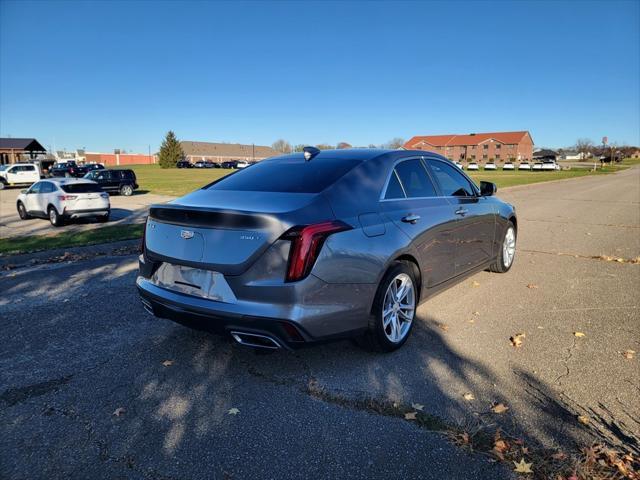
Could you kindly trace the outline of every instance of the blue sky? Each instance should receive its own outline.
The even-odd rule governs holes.
[[[269,144],[279,138],[306,144],[348,142],[354,145],[380,144],[394,137],[409,138],[414,135],[529,129],[537,146],[559,147],[573,144],[581,136],[599,142],[604,134],[617,143],[640,144],[640,1],[566,2],[346,2],[301,3],[295,2],[224,3],[206,2],[37,2],[0,0],[0,136],[35,137],[46,146],[108,151],[117,148],[143,152],[157,149],[164,133],[172,128],[181,139]]]

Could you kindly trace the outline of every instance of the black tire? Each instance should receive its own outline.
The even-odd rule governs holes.
[[[133,188],[131,185],[125,184],[126,185],[122,185],[120,189],[120,194],[124,196],[131,196],[133,193]]]
[[[367,332],[364,336],[356,339],[357,343],[362,347],[368,350],[380,352],[391,352],[398,349],[406,342],[410,335],[415,318],[415,313],[419,300],[419,287],[416,277],[415,266],[409,262],[398,261],[393,264],[384,275],[379,285],[375,296]],[[394,342],[390,340],[385,332],[383,321],[383,315],[385,296],[390,285],[401,274],[407,275],[411,279],[414,295],[414,309],[408,329],[401,340]]]
[[[497,273],[505,273],[510,270],[512,266],[515,259],[515,248],[517,241],[517,231],[513,222],[509,221],[505,229],[500,245],[498,254],[493,264],[489,268],[490,271]],[[514,231],[513,232],[514,238],[514,251],[513,256],[509,262],[505,262],[504,249],[505,241],[510,230]]]
[[[22,202],[18,202],[17,205],[17,209],[19,216],[21,220],[26,220],[31,218],[32,217],[28,214],[24,205]]]
[[[0,181],[0,190],[3,190],[4,189],[6,185],[5,185],[4,181]]]
[[[48,211],[48,217],[52,226],[57,227],[61,227],[64,223],[63,219],[60,215],[57,210],[54,206],[49,206]]]

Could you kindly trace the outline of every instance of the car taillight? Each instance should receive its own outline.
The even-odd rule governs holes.
[[[74,173],[74,169],[72,168],[70,168],[69,171],[72,175]]]
[[[286,277],[285,282],[291,282],[301,280],[309,274],[320,252],[322,245],[328,236],[335,233],[352,229],[352,227],[340,221],[328,221],[326,222],[303,226],[297,226],[288,230],[281,238],[292,242],[289,254]]]
[[[77,197],[77,195],[62,195],[58,196],[59,200],[66,201],[71,200],[75,200]]]

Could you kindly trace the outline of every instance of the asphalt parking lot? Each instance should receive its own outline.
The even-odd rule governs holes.
[[[624,357],[625,350],[640,350],[640,265],[628,261],[640,256],[640,168],[634,168],[620,173],[516,188],[497,194],[518,207],[519,239],[515,265],[507,275],[481,273],[421,305],[412,337],[402,349],[389,355],[368,354],[348,341],[261,356],[222,339],[148,316],[138,300],[134,285],[136,255],[111,256],[11,270],[0,275],[0,326],[4,340],[0,346],[0,477],[12,479],[55,478],[199,479],[282,478],[510,478],[512,469],[452,444],[444,435],[420,428],[412,421],[382,414],[363,399],[406,404],[419,403],[433,418],[471,430],[481,424],[496,424],[531,443],[562,450],[605,440],[640,454],[640,359]],[[501,414],[492,413],[491,406],[501,402],[509,409]],[[518,349],[508,339],[517,333],[525,334]]]
[[[6,188],[0,191],[0,238],[8,238],[31,235],[55,234],[64,231],[80,231],[97,227],[105,224],[98,224],[92,219],[86,219],[70,223],[61,228],[54,227],[46,220],[36,218],[24,221],[19,218],[16,208],[16,200],[23,188]],[[145,220],[149,205],[156,203],[163,203],[172,199],[173,197],[142,192],[135,192],[133,196],[109,195],[112,209],[108,225],[135,223],[140,223]]]

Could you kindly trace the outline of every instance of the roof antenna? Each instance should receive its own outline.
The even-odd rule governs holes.
[[[303,148],[303,149],[305,161],[307,161],[307,162],[311,160],[321,152],[318,148],[310,146],[307,146]]]

